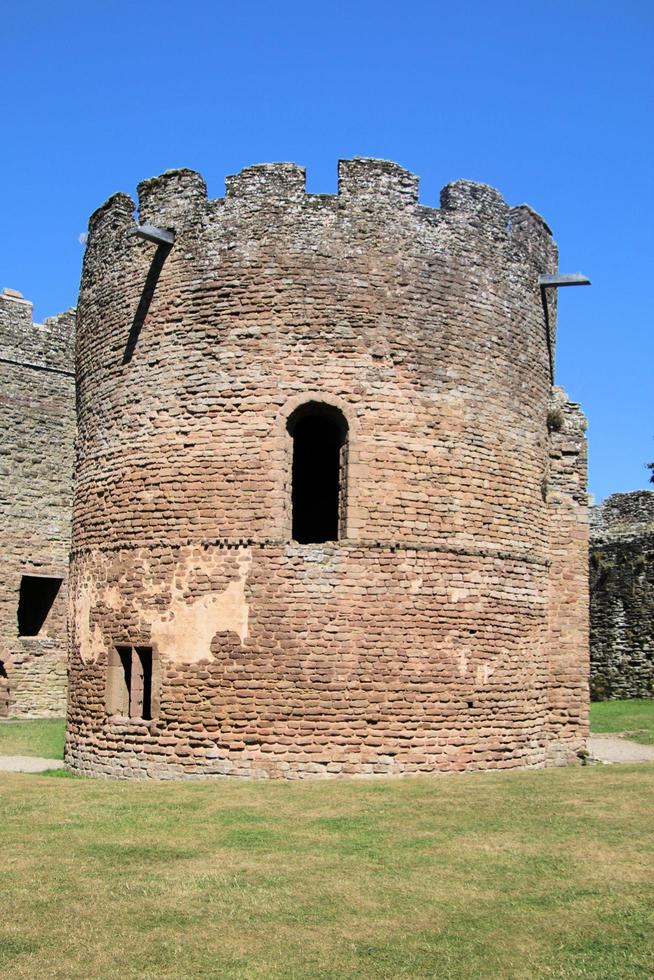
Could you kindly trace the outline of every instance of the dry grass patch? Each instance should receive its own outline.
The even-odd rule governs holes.
[[[654,902],[652,846],[654,765],[370,782],[258,783],[121,783],[8,775],[1,776],[5,915],[0,926],[0,973],[17,977],[107,978],[214,977],[650,977],[654,972],[651,912]]]

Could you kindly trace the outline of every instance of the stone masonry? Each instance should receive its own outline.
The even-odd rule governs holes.
[[[537,275],[556,270],[556,248],[545,222],[526,206],[510,208],[491,187],[460,180],[443,188],[440,210],[420,205],[417,178],[389,161],[358,159],[340,162],[337,195],[306,194],[304,169],[292,164],[259,165],[228,178],[225,198],[209,200],[200,174],[175,170],[139,185],[138,221],[175,232],[172,248],[134,238],[135,204],[125,193],[113,196],[91,218],[78,307],[78,434],[71,570],[70,687],[66,762],[75,772],[130,777],[300,777],[474,770],[568,763],[585,751],[588,697],[588,548],[583,415],[551,381],[556,309],[553,296],[544,308]]]
[[[73,360],[75,313],[71,310],[36,325],[32,319],[32,305],[17,292],[6,288],[0,295],[0,529],[2,574],[0,588],[0,715],[33,716],[64,715],[66,708],[66,590],[72,503],[73,449],[75,430],[75,390]]]
[[[590,679],[591,695],[594,700],[654,697],[654,491],[644,490],[611,495],[603,503],[590,508],[590,608],[591,666]]]

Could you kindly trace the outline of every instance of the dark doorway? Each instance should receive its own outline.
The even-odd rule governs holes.
[[[296,410],[288,420],[288,430],[293,439],[292,494],[292,538],[299,543],[318,543],[337,540],[341,537],[344,524],[347,457],[347,422],[339,410],[323,403],[309,402]]]
[[[62,578],[27,575],[23,575],[21,579],[18,608],[18,630],[19,636],[37,636],[41,631],[47,619],[62,583]]]
[[[135,706],[135,713],[138,714],[140,707],[140,716],[145,720],[152,720],[152,649],[149,647],[137,647],[136,652],[138,659],[138,674],[141,688],[140,697],[140,703]]]
[[[9,717],[10,698],[9,681],[4,661],[0,661],[0,717]]]

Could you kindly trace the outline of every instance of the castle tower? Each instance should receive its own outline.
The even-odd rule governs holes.
[[[173,171],[139,185],[138,221],[175,233],[172,247],[134,237],[134,203],[127,195],[114,195],[91,219],[78,308],[77,370],[79,426],[73,537],[68,764],[77,771],[111,775],[296,777],[538,766],[575,759],[587,737],[587,542],[583,416],[551,382],[556,309],[544,310],[537,276],[556,269],[556,249],[544,221],[525,206],[513,209],[490,187],[459,180],[443,189],[440,210],[419,205],[416,177],[390,162],[358,159],[340,162],[338,195],[306,194],[304,170],[292,164],[260,165],[228,178],[225,199],[208,200],[203,179],[191,170]]]

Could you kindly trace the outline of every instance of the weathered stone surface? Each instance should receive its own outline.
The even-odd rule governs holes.
[[[591,608],[591,665],[590,683],[593,700],[654,697],[654,491],[643,490],[609,496],[603,503],[591,508],[590,557]]]
[[[126,195],[113,196],[92,218],[79,298],[77,364],[79,426],[73,540],[68,763],[79,772],[129,776],[330,777],[547,765],[575,759],[587,736],[587,541],[583,417],[550,382],[547,334],[537,275],[556,270],[556,250],[544,221],[527,208],[510,209],[494,189],[461,180],[445,188],[440,211],[419,205],[416,178],[393,163],[361,159],[340,162],[338,195],[306,195],[303,169],[291,164],[254,166],[228,179],[225,199],[208,200],[201,176],[177,170],[139,185],[139,220],[176,231],[175,246],[168,253],[128,236],[134,205]],[[338,541],[303,545],[291,540],[291,438],[285,424],[296,408],[311,400],[335,407],[347,421],[347,473]],[[118,717],[107,712],[109,653],[118,647],[135,652],[141,645],[155,651],[158,707],[152,719]],[[556,432],[551,424],[551,402],[562,417]],[[549,325],[553,345],[555,305],[550,302]]]
[[[72,310],[38,324],[32,322],[32,305],[12,289],[0,293],[0,535],[1,542],[0,631],[0,710],[6,714],[40,716],[64,714],[66,703],[66,587],[72,503],[73,448],[75,429],[75,390],[73,364],[74,314]],[[60,577],[64,582],[38,635],[19,637],[18,610],[21,579],[23,575]]]

